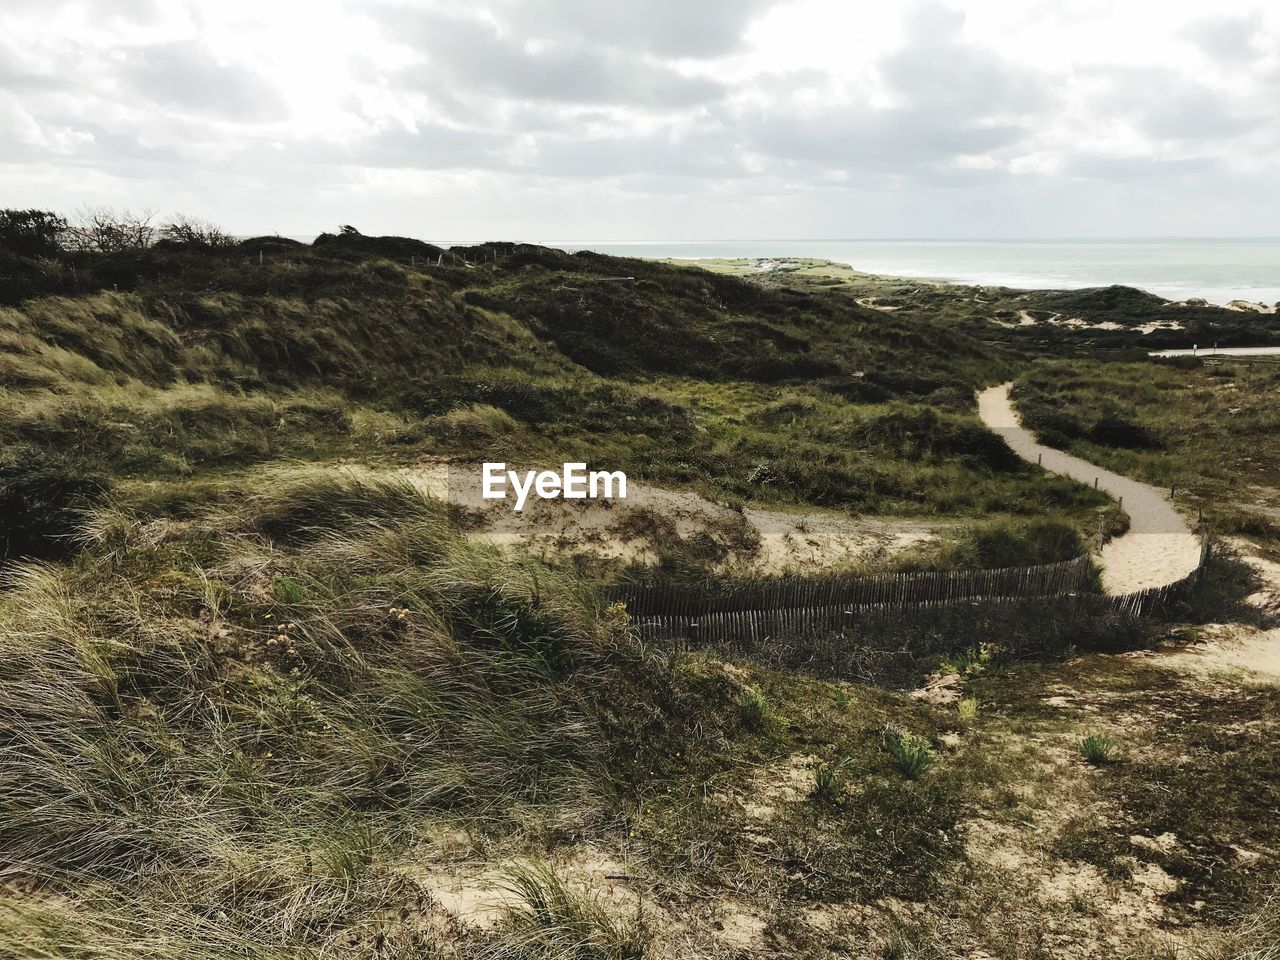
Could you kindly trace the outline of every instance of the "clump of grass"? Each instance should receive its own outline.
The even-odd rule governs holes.
[[[758,732],[766,727],[772,715],[772,706],[758,690],[749,687],[742,690],[739,696],[738,708],[739,716],[743,726],[749,731]]]
[[[1105,734],[1095,732],[1087,735],[1080,740],[1078,746],[1084,760],[1093,765],[1101,765],[1111,762],[1115,759],[1117,746],[1114,740]]]
[[[932,767],[936,759],[936,754],[931,744],[926,738],[909,733],[891,732],[888,737],[888,745],[896,766],[907,778],[916,779]]]
[[[979,705],[976,697],[970,696],[960,700],[957,705],[957,709],[960,720],[966,723],[971,723],[977,718],[979,710]]]
[[[541,865],[517,865],[506,870],[504,887],[518,902],[506,910],[506,926],[496,956],[527,958],[572,958],[576,960],[640,960],[645,954],[652,937],[641,916],[620,919],[604,908],[597,899],[571,889],[551,869]]]
[[[818,763],[814,770],[814,781],[810,796],[813,800],[823,803],[829,803],[836,802],[844,796],[845,779],[843,765],[839,763],[831,764],[824,761]]]

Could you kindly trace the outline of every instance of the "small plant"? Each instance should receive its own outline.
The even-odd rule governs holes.
[[[989,644],[978,644],[967,649],[955,652],[945,659],[940,666],[941,672],[946,673],[953,673],[963,677],[972,675],[982,672],[991,662],[996,652],[994,647]]]
[[[977,717],[979,709],[978,701],[976,697],[970,696],[960,700],[957,705],[958,714],[961,721],[968,723],[973,722]]]
[[[837,690],[834,696],[835,705],[842,711],[848,710],[852,705],[854,701],[853,697],[843,690]]]
[[[1080,740],[1079,749],[1084,760],[1093,765],[1100,765],[1111,762],[1114,758],[1117,745],[1108,735],[1099,733],[1090,733]]]
[[[286,605],[296,605],[306,600],[306,590],[301,584],[289,577],[281,575],[277,577],[274,582],[275,599],[280,603]]]
[[[755,688],[746,688],[741,691],[739,698],[739,715],[744,728],[757,733],[765,727],[773,710],[767,701]]]
[[[833,765],[823,761],[814,768],[814,782],[810,797],[817,802],[834,802],[842,797],[844,790],[844,776],[842,766],[838,764]]]
[[[889,749],[899,770],[909,778],[914,779],[920,776],[934,764],[936,755],[930,743],[926,738],[907,733],[892,733],[889,737]]]

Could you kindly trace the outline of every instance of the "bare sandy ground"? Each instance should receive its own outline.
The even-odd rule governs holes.
[[[1194,645],[1165,656],[1162,661],[1203,677],[1238,675],[1257,684],[1280,685],[1280,629],[1260,629],[1242,624],[1210,624],[1204,628],[1206,643]],[[1280,613],[1280,565],[1249,553],[1249,545],[1242,541],[1233,543],[1245,561],[1255,568],[1261,581],[1261,589],[1245,601],[1269,615]]]
[[[980,416],[987,426],[1002,437],[1019,456],[1031,462],[1039,462],[1046,469],[1098,487],[1120,501],[1131,519],[1130,532],[1112,540],[1101,552],[1103,587],[1109,594],[1123,594],[1173,583],[1190,573],[1199,562],[1200,544],[1182,516],[1175,510],[1165,491],[1109,471],[1063,452],[1037,443],[1030,431],[1023,428],[1009,399],[1010,383],[983,390],[978,397]]]
[[[468,508],[478,521],[471,535],[506,549],[526,549],[545,555],[584,556],[625,563],[652,564],[660,559],[656,548],[667,536],[659,526],[686,540],[703,532],[722,540],[739,540],[744,546],[732,551],[731,564],[745,572],[765,575],[842,567],[884,560],[899,553],[939,543],[950,523],[898,517],[856,517],[836,510],[767,508],[748,504],[738,511],[688,490],[674,490],[630,481],[626,500],[540,500],[532,496],[522,511],[516,513],[507,501],[483,501],[477,496],[481,464],[439,461],[387,471],[358,464],[344,464],[339,468],[356,480],[370,480],[392,476],[407,480],[430,496],[454,501]],[[645,536],[645,530],[654,530],[656,537]]]

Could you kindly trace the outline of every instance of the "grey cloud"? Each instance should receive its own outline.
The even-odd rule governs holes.
[[[203,46],[193,42],[175,42],[142,47],[131,52],[118,68],[118,77],[136,92],[153,102],[182,111],[249,122],[279,119],[286,115],[286,106],[278,90],[241,64],[225,64],[218,62]]]
[[[431,91],[441,85],[446,93],[462,97],[479,93],[496,94],[512,99],[577,104],[633,105],[654,108],[681,108],[714,101],[725,95],[724,86],[712,80],[682,75],[669,67],[611,48],[596,47],[581,41],[554,40],[531,48],[515,35],[501,35],[492,25],[479,21],[400,11],[395,16],[396,35],[407,38],[427,56],[428,69],[417,76]]]
[[[1130,117],[1154,138],[1166,140],[1203,140],[1232,137],[1252,130],[1263,121],[1260,117],[1239,113],[1233,100],[1218,91],[1189,80],[1176,70],[1159,68],[1106,70],[1100,75],[1109,81],[1111,88],[1107,100],[1111,114]]]
[[[876,110],[854,108],[827,111],[814,116],[798,117],[785,112],[755,118],[744,123],[744,140],[751,149],[775,158],[848,170],[873,169],[884,171],[947,161],[959,155],[984,153],[1014,144],[1026,134],[1023,127],[1007,124],[978,125],[960,117],[947,119],[934,112],[917,110]]]
[[[348,146],[325,144],[302,145],[291,149],[291,155],[314,164],[333,163],[359,166],[435,170],[466,168],[487,169],[505,168],[510,164],[505,153],[513,146],[513,138],[502,134],[455,128],[440,124],[423,122],[413,129],[399,127],[389,128],[356,140]]]
[[[878,71],[902,103],[893,109],[874,109],[858,102],[829,108],[814,115],[786,109],[787,95],[798,86],[811,85],[818,79],[803,73],[774,77],[776,106],[743,120],[743,140],[753,151],[795,163],[849,170],[889,171],[942,166],[962,155],[980,154],[1014,146],[1030,132],[1030,121],[1021,118],[1044,107],[1049,99],[1044,87],[1023,67],[1014,66],[995,51],[966,44],[961,35],[965,14],[935,1],[916,4],[908,18],[904,44],[878,64]]]
[[[998,52],[964,43],[961,33],[965,18],[962,12],[937,2],[923,2],[913,8],[907,24],[908,36],[903,48],[889,55],[880,65],[880,72],[894,90],[912,105],[952,111],[961,110],[970,115],[989,116],[998,113],[1021,112],[1038,108],[1045,104],[1047,93],[1041,80],[1025,68],[1015,66],[1000,57]]]
[[[5,13],[35,11],[46,14],[54,10],[73,10],[84,16],[87,22],[102,24],[117,22],[132,24],[147,24],[157,20],[162,16],[161,0],[107,0],[107,2],[85,3],[74,0],[5,0]]]
[[[1225,16],[1203,19],[1190,26],[1184,33],[1212,59],[1224,63],[1254,60],[1257,54],[1254,48],[1254,41],[1262,26],[1261,18],[1256,11],[1249,15],[1241,16]]]
[[[551,176],[577,177],[610,176],[655,176],[676,178],[735,179],[747,174],[740,153],[725,131],[707,130],[677,138],[664,135],[589,138],[549,137],[538,141],[535,158],[525,168]]]
[[[23,52],[4,39],[3,32],[0,30],[0,91],[23,92],[56,90],[69,84],[69,79],[35,69],[24,62]]]
[[[1063,171],[1065,176],[1073,178],[1125,181],[1147,181],[1157,179],[1188,177],[1201,177],[1222,172],[1222,166],[1219,161],[1208,158],[1188,158],[1166,159],[1157,157],[1123,156],[1092,154],[1084,154],[1070,158]]]
[[[535,36],[575,36],[595,44],[642,51],[669,57],[709,58],[727,54],[740,46],[744,31],[751,20],[776,0],[649,0],[645,3],[603,2],[596,0],[510,0],[495,6],[495,12],[523,34]]]

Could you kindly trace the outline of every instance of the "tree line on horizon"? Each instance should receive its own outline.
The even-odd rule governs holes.
[[[0,209],[0,304],[15,305],[34,296],[83,293],[97,289],[135,290],[140,283],[166,275],[200,273],[234,267],[233,257],[261,259],[281,254],[298,255],[306,251],[331,259],[360,260],[375,257],[424,262],[438,259],[444,248],[412,238],[364,236],[356,227],[344,223],[334,232],[322,232],[309,245],[280,235],[241,237],[206,219],[180,214],[164,220],[148,209],[140,212],[101,206],[84,208],[70,216],[43,209]],[[456,248],[464,259],[469,252],[487,258],[495,244]]]

